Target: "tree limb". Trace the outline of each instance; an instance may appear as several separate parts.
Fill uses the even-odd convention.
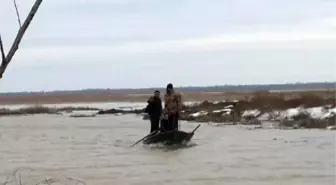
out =
[[[0,77],[1,79],[8,65],[9,64],[18,48],[24,34],[32,20],[36,13],[39,7],[43,0],[36,0],[29,13],[23,24],[20,28],[12,45],[6,57],[5,56],[5,60],[2,61],[0,68]]]
[[[6,58],[5,59],[5,54],[2,40],[1,35],[0,33],[0,48],[2,61],[5,62]]]
[[[18,9],[16,2],[16,0],[13,0],[14,5],[16,12],[18,20],[18,22],[21,29],[22,24],[21,26],[21,21]]]

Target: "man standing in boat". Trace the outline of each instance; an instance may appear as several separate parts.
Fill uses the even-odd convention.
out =
[[[173,85],[170,83],[169,83],[166,88],[166,93],[164,96],[164,104],[165,102],[163,113],[163,119],[161,125],[163,131],[169,131],[178,130],[178,121],[181,109],[182,109],[182,98],[180,93],[176,93],[174,90]]]
[[[162,106],[162,102],[160,96],[160,91],[156,90],[154,93],[154,96],[150,97],[148,101],[147,102],[148,104],[146,108],[145,107],[145,112],[149,114],[151,126],[150,133],[152,133],[159,130],[160,119],[162,114],[163,109]]]

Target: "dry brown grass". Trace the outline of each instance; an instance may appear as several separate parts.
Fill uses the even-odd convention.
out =
[[[335,107],[336,101],[334,93],[327,94],[321,94],[314,92],[301,92],[297,94],[289,96],[285,94],[272,93],[268,92],[254,92],[248,99],[240,101],[236,103],[227,101],[214,103],[209,101],[204,101],[199,104],[191,106],[185,106],[180,119],[185,120],[201,122],[240,122],[243,120],[241,116],[244,111],[249,110],[258,110],[260,111],[259,115],[266,113],[274,112],[274,110],[286,110],[290,108],[302,107],[306,108],[324,106]],[[335,125],[335,118],[333,118],[322,120],[315,120],[308,115],[295,116],[294,120],[281,120],[283,126],[313,128],[325,128],[328,126]],[[213,113],[214,110],[219,110],[230,105],[235,105],[232,113],[227,115],[223,114]],[[246,119],[248,123],[261,124],[255,117]],[[203,111],[207,112],[207,114],[195,117],[190,116],[190,114],[194,113]]]
[[[189,93],[183,94],[184,101],[204,101],[200,104],[197,104],[193,106],[185,106],[180,118],[183,120],[192,120],[202,122],[234,122],[241,121],[241,115],[246,110],[256,109],[260,111],[260,114],[271,112],[275,110],[285,110],[290,108],[303,107],[307,108],[321,106],[327,106],[335,107],[336,101],[336,95],[334,90],[329,90],[325,91],[307,91],[285,92],[271,92],[265,91],[249,92],[221,93],[223,92],[209,93]],[[36,106],[17,110],[10,110],[4,109],[0,110],[0,115],[42,114],[54,114],[60,111],[85,110],[98,110],[98,109],[86,107],[77,107],[79,108],[70,107],[59,109]],[[137,96],[133,96],[128,94],[121,94],[112,96],[104,94],[99,94],[99,98],[95,96],[98,94],[92,94],[92,97],[81,99],[82,101],[89,101],[98,102],[103,100],[112,101],[123,101],[124,99],[130,101],[146,101],[149,95],[141,94]],[[309,118],[303,118],[290,123],[288,123],[294,125],[299,123],[297,121],[305,120],[305,123],[299,124],[308,127],[323,127],[332,124],[332,120],[327,120],[327,123]],[[64,101],[72,101],[79,100],[82,96],[75,96],[71,99],[72,95],[68,96],[57,96],[57,98],[50,96],[44,99],[39,97],[39,103],[46,101],[43,103],[51,103],[57,99],[57,103],[64,103]],[[100,111],[97,114],[134,113],[138,114],[143,112],[141,110],[132,110],[128,111],[115,109],[110,109],[112,110]],[[233,104],[235,105],[232,114],[226,115],[211,112]],[[198,111],[207,111],[209,114],[194,118],[189,115]],[[25,103],[35,100],[37,97],[20,97],[25,99]],[[231,100],[241,100],[237,103],[235,103]],[[217,104],[210,101],[219,101]],[[127,97],[133,97],[128,100]],[[24,103],[17,100],[19,103]]]
[[[35,114],[57,114],[64,111],[69,112],[77,110],[101,110],[97,108],[85,107],[69,107],[57,108],[53,108],[42,106],[32,106],[30,107],[23,108],[11,110],[12,109],[0,109],[0,116],[20,115]]]
[[[129,93],[115,93],[103,92],[105,93],[65,94],[52,95],[48,94],[46,95],[16,96],[0,96],[0,104],[4,104],[8,105],[13,104],[49,104],[64,103],[99,102],[145,102],[151,94]],[[183,93],[183,101],[202,101],[206,100],[211,101],[223,101],[244,100],[246,101],[256,97],[258,95],[263,97],[265,93],[268,96],[280,97],[284,99],[291,99],[303,96],[306,94],[326,98],[335,97],[335,89],[330,90],[300,91],[272,92],[215,92],[211,93],[207,92]]]

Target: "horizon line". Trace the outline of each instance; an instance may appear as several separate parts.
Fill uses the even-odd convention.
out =
[[[220,87],[218,88],[225,87],[231,87],[252,86],[267,86],[288,85],[288,86],[295,85],[299,85],[320,84],[329,84],[335,83],[336,86],[336,81],[320,81],[318,82],[298,82],[284,83],[264,84],[233,84],[213,85],[201,85],[195,86],[191,85],[187,86],[175,86],[174,88],[178,89],[203,88],[213,88]],[[161,89],[165,89],[165,85],[161,87],[153,87],[129,88],[92,88],[65,90],[56,90],[42,91],[44,90],[36,91],[38,90],[32,91],[24,91],[4,92],[0,92],[0,94],[8,94],[27,93],[44,93],[65,92],[70,92],[68,91],[75,92],[85,91],[96,90],[110,90],[114,91],[133,90],[142,90]]]

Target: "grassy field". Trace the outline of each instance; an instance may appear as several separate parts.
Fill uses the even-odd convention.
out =
[[[146,101],[151,94],[137,93],[121,93],[103,92],[101,93],[78,93],[74,94],[66,93],[61,94],[29,95],[21,96],[23,95],[12,95],[0,96],[0,104],[4,105],[21,104],[53,104],[62,103],[101,102],[142,102]],[[211,101],[220,101],[227,100],[225,101],[242,100],[249,100],[256,96],[276,96],[281,97],[285,99],[291,99],[303,96],[315,96],[326,99],[335,97],[335,89],[326,89],[322,90],[282,91],[284,92],[278,91],[274,92],[270,91],[241,92],[202,92],[182,93],[184,101],[202,101],[206,100]]]

